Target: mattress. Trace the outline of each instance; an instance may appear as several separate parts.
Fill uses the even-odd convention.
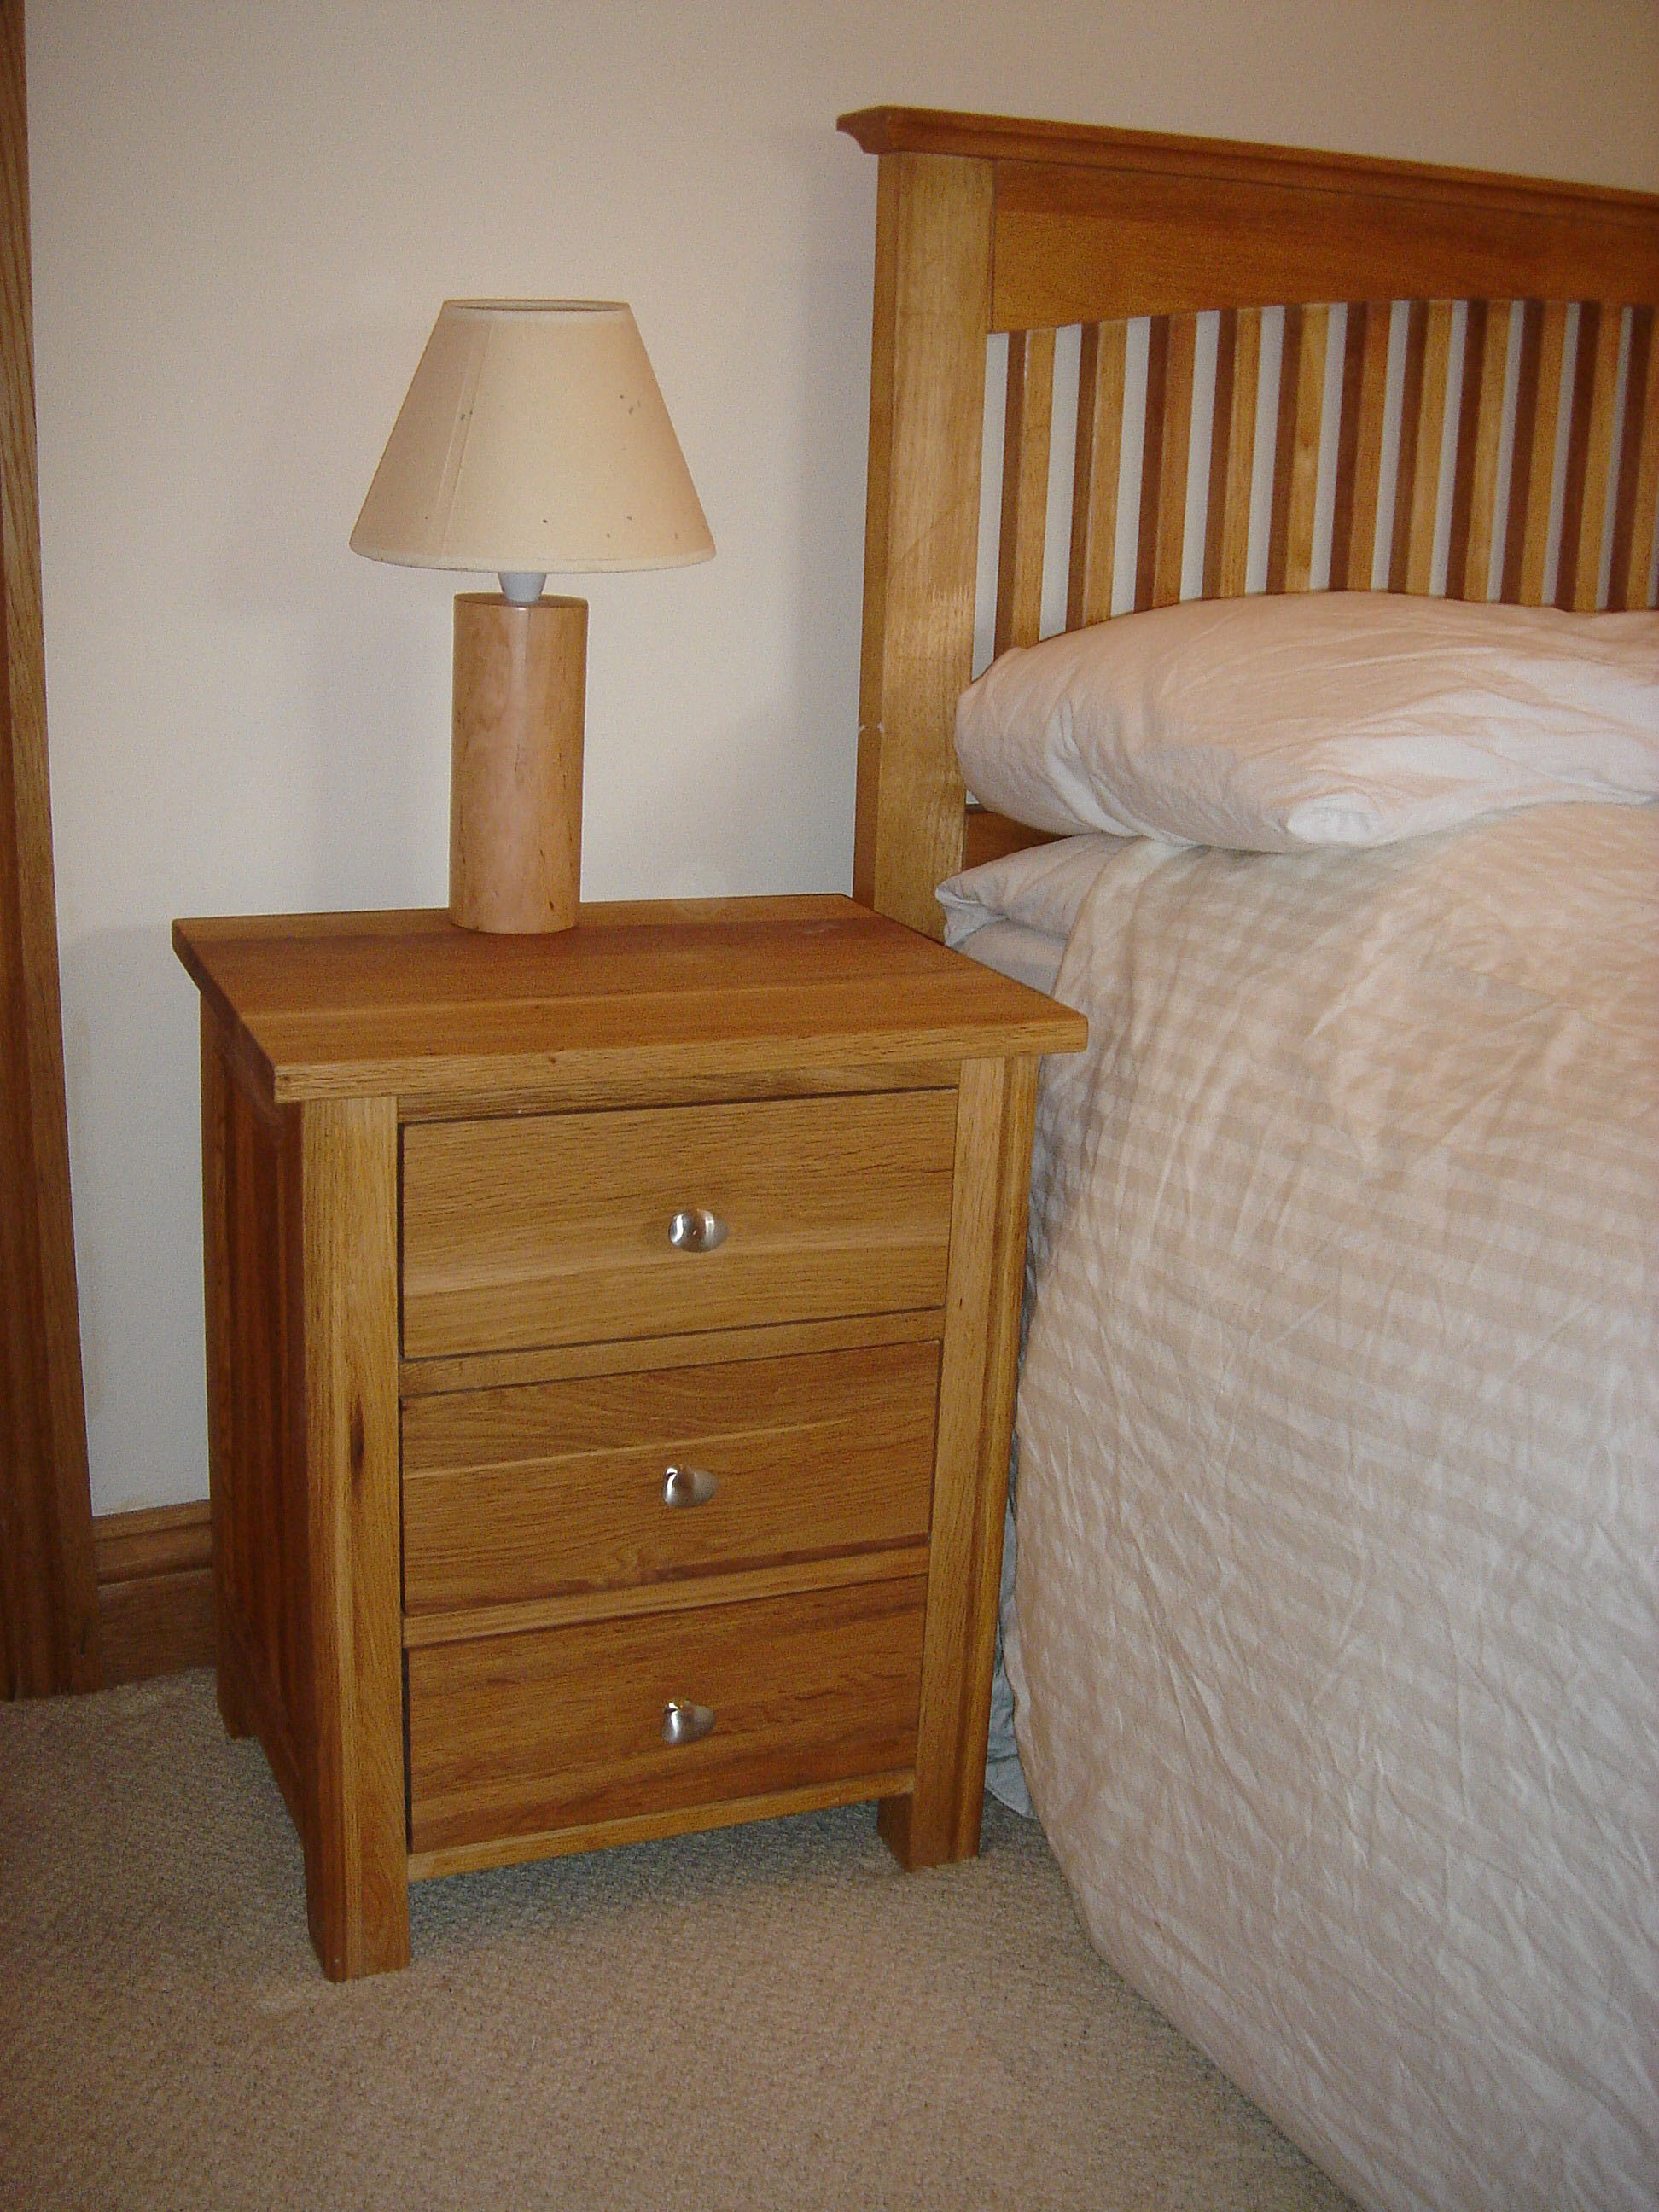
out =
[[[1098,1948],[1364,2203],[1396,2212],[1652,2206],[1659,2198],[1659,808],[1547,807],[1370,851],[1249,855],[1091,838],[995,864],[951,887],[949,933],[969,950],[993,915],[1068,938],[1054,988],[1091,1017],[1088,1052],[1046,1064],[1039,1102],[1018,1443],[1018,1561],[1007,1640],[1021,1759],[1032,1796]]]

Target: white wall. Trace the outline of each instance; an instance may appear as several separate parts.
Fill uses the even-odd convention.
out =
[[[79,1273],[96,1510],[204,1495],[194,994],[167,948],[173,915],[442,902],[446,895],[449,620],[455,580],[355,560],[346,537],[440,301],[449,294],[624,296],[634,304],[720,548],[702,568],[592,580],[584,880],[589,896],[846,887],[850,871],[874,163],[832,128],[838,112],[885,100],[1237,136],[1659,188],[1659,9],[1647,0],[27,0],[35,320],[51,746]]]

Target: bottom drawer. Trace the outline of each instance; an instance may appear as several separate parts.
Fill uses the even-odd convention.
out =
[[[912,1766],[915,1758],[927,1582],[915,1577],[723,1606],[652,1614],[414,1649],[407,1655],[411,1849],[420,1851],[695,1807]],[[713,1710],[709,1733],[679,1745],[663,1741],[664,1709],[672,1698]]]

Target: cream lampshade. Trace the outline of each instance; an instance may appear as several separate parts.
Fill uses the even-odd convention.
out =
[[[456,922],[483,930],[522,933],[563,929],[575,922],[579,901],[586,602],[541,595],[546,575],[678,565],[710,558],[714,546],[630,310],[617,301],[449,301],[443,305],[349,539],[354,551],[398,564],[497,573],[501,593],[463,593],[455,599],[450,911]]]

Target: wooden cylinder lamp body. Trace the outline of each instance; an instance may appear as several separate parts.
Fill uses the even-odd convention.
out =
[[[549,933],[574,926],[579,904],[587,605],[581,599],[544,597],[529,605],[514,605],[495,593],[465,593],[455,599],[450,880],[450,916],[462,927],[499,933]]]

